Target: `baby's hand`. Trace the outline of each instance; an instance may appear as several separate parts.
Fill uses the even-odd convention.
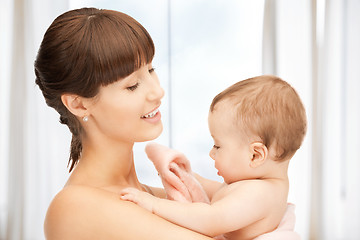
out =
[[[124,188],[120,193],[121,197],[119,197],[123,200],[131,201],[132,202],[151,212],[153,212],[153,208],[157,198],[146,192],[141,191],[137,189],[129,187],[130,188]]]

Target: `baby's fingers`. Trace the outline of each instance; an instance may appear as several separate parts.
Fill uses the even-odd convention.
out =
[[[132,194],[124,194],[126,195],[122,195],[119,197],[123,200],[130,201],[136,203],[135,198]]]
[[[122,189],[120,192],[121,195],[130,194],[138,194],[136,193],[141,192],[137,189],[132,187],[129,187]]]
[[[125,188],[120,191],[120,198],[123,200],[131,201],[135,203],[137,203],[138,202],[137,197],[140,191],[134,188]]]
[[[141,207],[146,209],[151,212],[153,211],[153,205],[155,197],[154,197],[148,193],[140,191],[140,190],[133,188],[126,188],[120,191],[120,199],[133,202]]]

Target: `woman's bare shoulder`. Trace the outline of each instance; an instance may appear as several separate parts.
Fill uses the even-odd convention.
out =
[[[105,216],[107,212],[115,200],[115,197],[111,195],[112,194],[99,189],[83,186],[68,186],[63,189],[55,196],[50,205],[47,212],[44,225],[45,235],[47,239],[85,239],[90,237],[96,230],[95,225],[102,224],[99,219]],[[116,208],[120,209],[124,203],[119,201]]]
[[[65,239],[75,239],[79,240],[84,239],[139,239],[137,240],[146,239],[150,240],[153,239],[179,239],[211,239],[170,223],[158,217],[130,202],[120,200],[118,195],[104,190],[90,187],[72,185],[66,187],[55,196],[48,209],[45,221],[44,227],[46,239],[50,240]],[[173,238],[174,234],[179,237]]]

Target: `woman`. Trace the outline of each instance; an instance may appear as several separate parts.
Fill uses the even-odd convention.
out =
[[[68,126],[72,134],[71,148],[69,162],[71,175],[64,187],[55,197],[49,206],[44,225],[46,238],[52,240],[63,239],[96,239],[175,240],[179,239],[205,240],[210,238],[171,223],[129,202],[120,200],[120,191],[126,187],[133,187],[162,198],[166,195],[163,189],[149,187],[140,183],[135,172],[133,156],[133,146],[135,142],[149,141],[158,137],[162,131],[161,115],[158,109],[164,94],[151,63],[155,52],[154,45],[149,34],[138,22],[126,14],[109,10],[100,10],[93,8],[84,8],[66,12],[55,19],[44,35],[35,63],[36,82],[40,88],[48,105],[58,111],[61,123]],[[200,179],[203,184],[209,182]]]
[[[145,29],[136,21],[125,14],[114,11],[85,8],[67,12],[56,18],[44,35],[35,63],[36,82],[40,88],[49,106],[57,110],[60,115],[60,122],[67,125],[72,133],[71,149],[69,161],[71,175],[63,189],[55,197],[49,207],[45,221],[45,235],[47,239],[137,239],[157,240],[166,239],[211,239],[168,222],[131,203],[119,199],[119,191],[125,187],[134,187],[142,191],[146,191],[159,197],[165,197],[163,189],[149,187],[140,183],[135,172],[133,156],[133,143],[156,139],[162,131],[161,115],[158,109],[164,94],[151,64],[154,54],[154,46],[151,38]]]

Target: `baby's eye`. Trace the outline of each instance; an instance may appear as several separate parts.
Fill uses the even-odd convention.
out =
[[[220,147],[216,145],[213,145],[214,150],[215,149],[219,149]]]
[[[135,85],[128,87],[127,88],[128,90],[133,91],[138,88],[139,84],[140,83],[136,83]]]
[[[151,73],[155,71],[155,68],[151,67],[153,68],[151,68],[148,70],[150,74]]]

